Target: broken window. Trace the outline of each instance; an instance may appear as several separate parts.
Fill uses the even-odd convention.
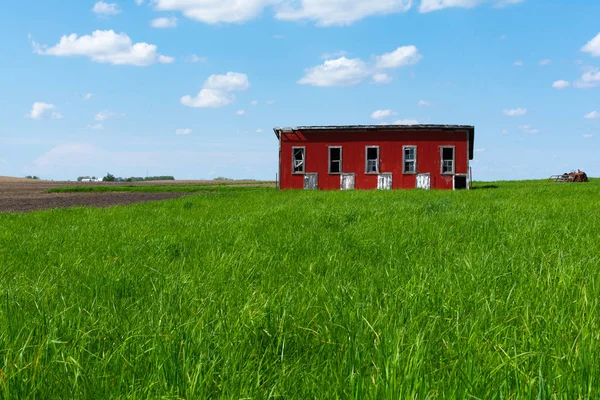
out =
[[[454,147],[441,147],[442,164],[442,168],[441,173],[444,174],[454,174]]]
[[[372,146],[370,147],[366,147],[366,173],[379,173],[379,147]]]
[[[340,174],[342,171],[342,147],[329,147],[329,174]]]
[[[404,163],[403,172],[406,174],[416,174],[416,154],[417,150],[416,146],[404,146]]]
[[[304,173],[305,171],[305,148],[303,147],[294,147],[293,150],[293,173]]]

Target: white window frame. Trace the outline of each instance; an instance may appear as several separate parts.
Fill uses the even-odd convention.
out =
[[[379,174],[380,172],[380,151],[379,146],[366,146],[365,149],[365,174]],[[376,171],[373,171],[369,172],[368,169],[368,164],[369,160],[368,157],[368,153],[369,149],[376,149],[377,151],[377,156],[376,163],[377,161],[376,167]]]
[[[340,175],[343,173],[342,168],[343,150],[342,146],[329,146],[328,149],[328,173],[331,175]],[[340,153],[339,164],[339,172],[332,172],[331,168],[332,164],[331,153],[331,149],[339,149]]]
[[[402,149],[402,166],[403,174],[412,175],[416,175],[417,173],[417,146],[415,145],[405,145]],[[406,160],[406,150],[408,149],[414,149],[414,159],[412,160]],[[406,162],[409,161],[414,161],[414,170],[412,171],[407,171],[406,168]]]
[[[292,174],[301,175],[306,173],[306,147],[302,146],[295,146],[293,147],[292,148]],[[302,150],[303,154],[303,158],[302,171],[296,171],[295,158],[295,154],[296,150]]]
[[[455,146],[440,146],[440,173],[443,175],[453,175],[455,174],[456,154]],[[453,153],[452,164],[452,170],[449,172],[444,172],[444,159],[443,157],[444,149],[448,149],[446,148],[452,149]]]

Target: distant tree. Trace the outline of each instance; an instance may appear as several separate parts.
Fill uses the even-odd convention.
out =
[[[84,179],[90,179],[90,177],[88,176],[81,176],[77,178],[77,181],[80,182]]]
[[[33,176],[29,175],[24,178],[29,179],[38,180],[41,179],[37,176]]]
[[[219,181],[229,181],[233,180],[233,179],[225,177],[222,177],[220,176],[215,178],[212,180]]]
[[[114,182],[116,180],[114,176],[112,174],[108,173],[107,174],[103,179],[104,182]]]

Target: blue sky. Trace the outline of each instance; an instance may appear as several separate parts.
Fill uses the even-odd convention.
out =
[[[476,126],[475,180],[542,178],[579,168],[600,177],[600,2],[593,0],[296,0],[89,0],[23,0],[2,3],[0,98],[0,175],[19,176],[34,174],[46,179],[75,179],[82,174],[102,176],[108,172],[118,176],[174,175],[177,179],[230,178],[275,179],[278,143],[271,129],[276,126],[399,123],[467,124]]]

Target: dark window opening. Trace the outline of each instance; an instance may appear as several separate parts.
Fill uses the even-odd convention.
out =
[[[454,173],[454,148],[452,147],[444,147],[440,150],[442,150],[442,174],[450,174]]]
[[[338,174],[342,172],[342,148],[338,147],[329,147],[329,174]]]
[[[404,150],[404,165],[403,172],[406,173],[411,174],[416,173],[416,147],[405,147]]]
[[[366,153],[366,173],[379,173],[379,147],[367,147]]]
[[[454,186],[455,190],[462,190],[467,189],[467,177],[465,176],[455,176],[454,179]]]
[[[305,149],[303,148],[294,148],[293,151],[293,172],[296,173],[304,173],[305,171]]]

